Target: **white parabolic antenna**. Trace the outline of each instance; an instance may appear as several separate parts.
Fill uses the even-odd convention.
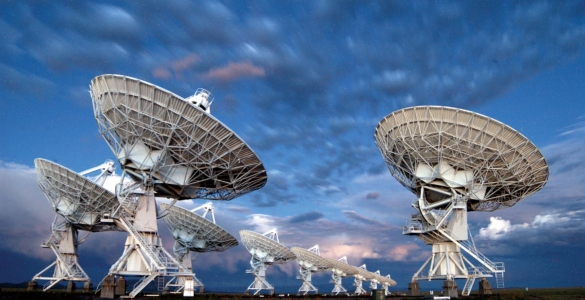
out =
[[[261,161],[247,144],[226,126],[198,106],[164,89],[137,79],[119,75],[102,75],[93,79],[90,85],[94,108],[94,112],[100,132],[105,139],[126,172],[136,181],[143,180],[145,176],[151,178],[157,197],[165,197],[173,199],[199,199],[228,200],[263,187],[267,179],[266,171]],[[198,97],[209,97],[209,92],[200,89]]]
[[[241,229],[240,233],[241,241],[252,256],[250,263],[252,268],[253,269],[246,271],[252,274],[255,278],[254,282],[249,286],[246,292],[255,291],[253,294],[258,294],[262,289],[269,290],[273,295],[274,291],[274,287],[266,281],[265,276],[266,266],[277,264],[285,264],[296,258],[295,254],[285,246],[279,243],[278,236],[276,229],[272,230],[263,234]]]
[[[308,249],[305,249],[297,247],[292,247],[291,250],[295,255],[296,259],[299,264],[300,279],[302,280],[302,285],[298,292],[300,294],[306,295],[307,293],[312,292],[318,295],[318,289],[312,284],[311,279],[313,272],[320,272],[325,271],[332,268],[332,263],[328,260],[320,256],[319,248],[318,244]]]
[[[267,176],[263,164],[252,150],[235,133],[209,114],[210,92],[200,89],[191,97],[184,99],[168,91],[149,83],[137,79],[119,75],[103,75],[92,79],[90,87],[95,118],[100,132],[114,153],[125,172],[139,183],[118,193],[122,207],[112,217],[129,233],[124,254],[112,267],[109,275],[123,275],[144,276],[141,282],[129,295],[134,297],[157,276],[184,277],[185,283],[184,296],[192,295],[192,273],[173,258],[162,246],[158,233],[155,196],[173,199],[173,203],[178,200],[191,199],[229,200],[265,186]]]
[[[69,169],[53,162],[38,157],[35,161],[35,166],[37,173],[37,182],[56,212],[77,228],[83,230],[96,232],[107,230],[117,230],[110,221],[105,223],[101,221],[105,213],[111,212],[114,208],[118,206],[118,201],[115,195],[99,185]]]
[[[340,293],[344,293],[349,296],[349,294],[342,284],[343,277],[355,275],[359,273],[355,268],[347,263],[347,257],[345,256],[339,259],[326,258],[331,263],[332,269],[331,267],[332,273],[332,280],[334,284],[334,288],[332,294],[336,295]]]
[[[214,220],[212,203],[209,202],[191,211],[186,209],[164,203],[160,204],[161,209],[169,212],[162,218],[175,239],[174,253],[177,260],[191,271],[192,269],[192,257],[190,251],[198,253],[209,252],[222,252],[238,245],[238,241],[230,234],[219,226],[205,218],[206,213],[210,210]],[[169,281],[167,287],[178,285],[180,290],[182,286],[180,281]],[[193,275],[194,286],[199,286],[203,290],[203,284]],[[195,213],[200,208],[206,211],[202,216]]]
[[[60,281],[83,281],[89,287],[90,279],[78,263],[77,246],[86,239],[78,239],[78,230],[94,232],[109,231],[116,231],[120,229],[104,218],[105,214],[110,212],[119,204],[116,196],[101,186],[105,180],[114,170],[114,163],[110,161],[81,173],[86,174],[96,171],[100,173],[94,182],[71,170],[56,163],[40,158],[34,160],[37,177],[37,183],[51,204],[58,216],[52,226],[52,232],[48,239],[42,243],[42,247],[52,249],[58,259],[33,277],[32,281],[43,280],[48,281],[42,290],[48,290]],[[43,273],[54,267],[53,276],[43,276]]]
[[[503,287],[504,263],[494,263],[477,250],[472,240],[468,241],[467,211],[491,211],[512,206],[541,189],[548,180],[548,166],[541,152],[525,137],[505,124],[477,113],[455,108],[436,106],[421,106],[406,108],[392,113],[379,122],[375,134],[376,143],[392,175],[404,186],[418,197],[412,205],[418,212],[404,228],[403,233],[421,238],[425,243],[433,246],[433,254],[413,277],[410,290],[418,290],[417,280],[436,279],[446,280],[445,288],[449,290],[449,296],[457,297],[456,286],[453,280],[458,278],[467,279],[462,295],[469,295],[475,278],[492,277],[494,273],[498,287]],[[460,248],[482,265],[477,267],[461,254]],[[422,272],[429,263],[428,273]]]
[[[216,224],[193,212],[183,208],[162,203],[160,205],[163,210],[168,210],[169,212],[163,219],[165,223],[178,243],[191,251],[198,252],[221,252],[238,245],[238,241],[233,236]]]

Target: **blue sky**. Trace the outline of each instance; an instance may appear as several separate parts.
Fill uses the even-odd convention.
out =
[[[265,231],[277,226],[283,244],[308,248],[319,243],[323,257],[347,256],[351,265],[366,263],[369,270],[391,275],[403,290],[431,250],[418,239],[401,235],[401,227],[411,212],[412,195],[391,177],[373,140],[374,128],[383,117],[400,108],[416,105],[445,105],[468,109],[494,118],[522,132],[540,148],[550,165],[550,180],[543,190],[512,208],[491,213],[471,213],[468,220],[477,245],[490,259],[506,263],[506,286],[572,286],[585,284],[579,272],[585,267],[581,254],[584,248],[585,188],[584,162],[585,156],[585,52],[585,3],[569,1],[394,2],[330,1],[224,1],[58,2],[21,1],[0,3],[0,142],[0,204],[0,282],[23,282],[54,260],[52,252],[38,246],[47,235],[54,213],[36,184],[33,159],[43,157],[80,172],[114,157],[96,129],[88,88],[91,79],[102,74],[123,74],[151,82],[186,98],[200,87],[211,90],[216,98],[210,112],[245,140],[264,162],[269,178],[265,188],[229,202],[217,203],[216,221],[237,238],[239,229]],[[242,246],[221,253],[200,255],[195,262],[195,271],[209,289],[230,285],[235,290],[244,290],[253,278],[244,272],[250,256]],[[122,252],[123,233],[92,234],[80,248],[80,261],[97,284]],[[269,279],[277,286],[301,286],[295,278],[297,267],[292,264],[270,270]],[[323,290],[332,288],[325,274],[314,279]],[[161,222],[163,238],[169,250],[173,241]],[[199,206],[202,200],[180,202],[183,207]],[[440,284],[424,282],[421,286],[432,288]]]

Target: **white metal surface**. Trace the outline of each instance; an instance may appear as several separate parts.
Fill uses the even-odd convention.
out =
[[[219,226],[205,218],[206,213],[213,208],[212,204],[209,202],[191,211],[177,206],[171,206],[161,202],[160,207],[164,210],[168,210],[168,212],[163,218],[163,220],[177,242],[182,246],[191,251],[200,252],[207,252],[216,251],[221,252],[238,245],[238,241],[230,234]],[[195,213],[198,209],[205,209],[204,213],[200,216]],[[213,220],[214,216],[211,214]]]
[[[175,199],[204,199],[229,200],[265,186],[267,176],[263,164],[249,146],[232,131],[212,116],[199,107],[168,91],[144,81],[120,75],[103,75],[92,79],[90,87],[95,116],[99,130],[126,172],[136,181],[141,181],[145,171],[151,179],[157,196]]]
[[[502,123],[479,114],[459,109],[435,106],[422,106],[402,109],[387,116],[379,123],[375,133],[376,143],[391,173],[399,182],[419,197],[412,205],[417,211],[403,229],[403,234],[418,236],[433,248],[432,255],[414,275],[412,280],[455,279],[466,279],[465,293],[470,290],[475,278],[495,276],[503,288],[504,263],[494,263],[478,251],[468,233],[467,211],[491,211],[511,206],[541,189],[546,184],[548,177],[548,165],[539,150],[524,136]],[[478,268],[462,255],[461,249],[481,264]]]
[[[53,207],[55,211],[78,229],[89,231],[103,231],[118,230],[111,222],[102,222],[103,215],[110,212],[119,204],[116,196],[101,186],[69,169],[48,160],[37,158],[35,161],[35,167],[37,174],[37,183]],[[103,174],[98,178],[104,178]]]
[[[165,223],[175,239],[176,243],[173,249],[176,259],[188,269],[192,271],[192,258],[190,250],[198,253],[215,251],[221,252],[238,245],[237,240],[230,234],[214,223],[215,221],[212,202],[208,202],[190,211],[183,208],[163,203],[160,204],[161,209],[167,212],[163,219]],[[170,280],[166,287],[178,287],[177,291],[181,290],[183,286],[182,279]],[[203,285],[199,279],[195,278],[195,274],[190,280],[191,288],[199,287],[200,292],[203,288]],[[196,214],[197,211],[202,211],[201,215]],[[205,219],[208,214],[211,220]]]
[[[262,234],[246,230],[240,230],[241,241],[252,256],[250,263],[252,268],[246,271],[254,276],[254,282],[247,288],[246,293],[253,292],[254,296],[262,290],[269,290],[272,295],[274,292],[274,287],[266,281],[266,267],[275,264],[285,264],[296,258],[295,254],[286,247],[279,243],[277,230],[275,229]]]
[[[312,283],[312,273],[325,271],[332,268],[332,264],[327,259],[320,256],[319,247],[320,246],[316,245],[308,249],[296,247],[291,248],[291,251],[295,254],[297,262],[299,263],[299,268],[300,276],[297,278],[302,280],[302,285],[297,294],[307,295],[305,294],[311,293],[318,294],[318,290]]]
[[[438,106],[421,106],[402,109],[392,113],[379,122],[375,134],[376,143],[392,175],[403,185],[417,195],[421,194],[423,187],[431,187],[436,190],[425,190],[425,198],[432,202],[448,198],[450,194],[443,194],[439,191],[453,192],[468,196],[468,211],[490,211],[505,207],[510,207],[542,188],[548,180],[548,166],[542,154],[527,138],[503,123],[479,114],[465,110]]]

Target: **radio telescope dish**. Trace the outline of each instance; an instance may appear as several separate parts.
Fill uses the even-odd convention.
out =
[[[36,286],[37,280],[48,280],[42,289],[46,291],[61,281],[69,281],[71,286],[74,280],[84,282],[84,287],[89,288],[91,280],[78,263],[78,245],[84,241],[86,237],[78,238],[78,229],[92,232],[111,231],[121,230],[111,221],[103,217],[118,205],[117,197],[102,186],[107,177],[113,174],[115,168],[113,161],[107,161],[101,165],[82,172],[78,173],[48,160],[37,158],[35,164],[38,185],[48,199],[57,215],[52,225],[51,236],[41,244],[42,248],[50,248],[56,254],[56,261],[34,276],[31,282],[31,286]],[[95,178],[95,182],[83,176],[94,172],[99,171],[99,175]],[[52,276],[42,275],[54,267]]]
[[[222,252],[230,248],[238,245],[237,240],[230,234],[215,224],[215,218],[213,212],[213,204],[209,202],[192,210],[188,210],[183,208],[163,203],[160,204],[161,209],[169,212],[162,218],[175,239],[175,244],[173,248],[176,259],[184,266],[192,271],[192,257],[190,251],[198,253],[217,251]],[[167,287],[178,287],[179,291],[185,284],[181,278],[175,278],[166,284]],[[204,288],[200,280],[193,276],[194,286],[198,286],[201,293]],[[208,212],[211,212],[212,222],[205,218]],[[195,213],[200,210],[205,210],[201,216]]]
[[[250,263],[252,268],[246,272],[251,273],[255,278],[254,282],[247,289],[246,293],[248,293],[255,290],[254,295],[258,294],[262,289],[271,290],[270,294],[274,294],[274,287],[265,280],[265,271],[267,266],[277,264],[285,264],[296,258],[295,254],[286,247],[279,243],[277,231],[278,230],[274,229],[263,234],[241,229],[240,233],[241,241],[252,256]]]
[[[159,204],[164,211],[168,209],[169,213],[163,219],[163,220],[173,235],[177,243],[191,251],[202,253],[215,251],[222,252],[230,248],[238,245],[238,241],[229,233],[214,223],[195,213],[180,207],[172,206],[164,203]]]
[[[375,136],[377,144],[392,175],[403,185],[417,195],[424,193],[428,201],[434,203],[450,197],[449,191],[454,190],[459,194],[468,196],[467,211],[492,211],[502,207],[510,207],[539,190],[544,186],[548,178],[548,166],[541,152],[526,137],[503,123],[477,113],[455,108],[435,106],[420,106],[399,110],[385,117],[377,126]]]
[[[48,160],[38,158],[34,160],[37,173],[37,181],[40,188],[46,196],[56,213],[60,215],[77,229],[95,232],[118,229],[111,222],[103,223],[102,220],[103,215],[113,210],[119,204],[116,196],[101,186],[69,169]]]
[[[334,284],[334,288],[331,294],[337,295],[341,293],[349,294],[342,284],[342,279],[347,276],[355,275],[360,272],[353,267],[347,264],[347,257],[345,256],[337,260],[338,259],[326,258],[331,264],[332,276],[332,280]]]
[[[102,75],[93,79],[90,86],[95,115],[100,132],[115,154],[124,170],[136,181],[144,180],[143,172],[152,177],[157,197],[165,197],[180,200],[189,199],[229,200],[258,189],[265,185],[267,177],[263,164],[249,146],[231,130],[196,104],[181,97],[147,82],[121,75]],[[210,98],[209,92],[192,96],[198,98]]]
[[[150,282],[158,276],[171,276],[185,281],[184,296],[193,296],[193,274],[171,256],[162,246],[158,232],[154,195],[173,199],[173,204],[178,200],[193,199],[230,200],[263,187],[267,179],[265,168],[254,152],[235,133],[209,114],[212,97],[208,90],[200,89],[191,97],[184,99],[166,90],[141,80],[120,75],[102,75],[93,79],[90,85],[94,114],[100,132],[114,153],[125,172],[139,184],[118,193],[122,207],[112,216],[129,234],[124,254],[110,269],[109,276],[120,275],[143,276],[143,281],[129,294],[133,298]]]
[[[491,118],[466,110],[437,106],[420,106],[402,109],[392,113],[379,122],[375,134],[376,143],[392,175],[405,187],[419,197],[412,205],[418,212],[403,229],[403,234],[416,236],[433,247],[433,254],[413,277],[409,287],[413,295],[421,294],[416,280],[445,279],[445,291],[448,296],[457,297],[455,279],[467,279],[462,295],[469,295],[475,279],[495,276],[498,287],[503,287],[504,264],[490,261],[477,250],[472,240],[468,242],[467,211],[491,211],[512,206],[541,189],[546,184],[548,177],[548,166],[541,152],[524,136],[508,126]],[[460,248],[482,264],[483,268],[476,267],[460,253]],[[428,275],[421,273],[430,262]]]
[[[303,283],[297,294],[301,294],[305,295],[310,292],[315,292],[313,293],[318,294],[318,290],[311,282],[311,277],[313,272],[325,271],[332,268],[332,263],[328,260],[320,256],[319,246],[315,245],[307,250],[302,248],[296,247],[291,248],[291,250],[295,255],[300,267],[299,269],[300,273],[300,278],[303,282]]]

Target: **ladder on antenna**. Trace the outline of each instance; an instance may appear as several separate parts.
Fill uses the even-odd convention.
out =
[[[150,276],[144,277],[135,284],[133,288],[133,291],[129,294],[130,298],[133,298],[138,294],[153,280],[159,275],[157,274],[151,274]]]
[[[496,280],[497,288],[504,288],[504,272],[495,272],[495,276]]]
[[[476,277],[476,272],[474,271],[471,275],[470,273],[466,281],[466,282],[462,291],[462,296],[469,296],[473,287]]]
[[[161,259],[156,251],[154,251],[153,246],[146,241],[143,237],[142,234],[137,231],[132,224],[126,220],[126,218],[122,216],[119,219],[126,229],[138,243],[140,245],[140,249],[143,250],[150,260],[151,265],[155,264],[157,269],[165,269],[166,265],[166,260],[164,263]]]
[[[160,292],[164,290],[165,286],[165,277],[163,276],[158,276],[158,286],[157,290]]]

